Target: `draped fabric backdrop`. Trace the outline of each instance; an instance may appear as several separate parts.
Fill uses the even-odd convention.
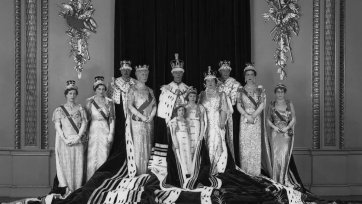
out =
[[[155,92],[157,99],[160,93],[160,87],[172,81],[170,62],[174,57],[174,53],[178,53],[184,64],[185,71],[183,81],[188,85],[192,85],[200,92],[203,88],[203,73],[207,71],[207,66],[212,66],[213,70],[217,72],[219,60],[230,60],[232,69],[231,75],[244,85],[243,69],[246,63],[250,61],[251,50],[250,33],[250,0],[132,0],[117,0],[115,8],[115,52],[114,65],[115,77],[120,76],[119,65],[121,60],[127,59],[132,61],[132,66],[146,64],[150,66],[150,72],[148,84]],[[240,124],[234,122],[236,127]]]

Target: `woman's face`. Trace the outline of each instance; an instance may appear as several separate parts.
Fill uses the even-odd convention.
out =
[[[190,102],[196,102],[196,99],[197,97],[195,93],[190,93],[188,96],[189,103]]]
[[[66,96],[67,101],[70,102],[74,102],[77,96],[77,94],[76,90],[72,90],[68,91],[68,92]]]
[[[183,117],[185,113],[185,112],[184,108],[178,108],[177,113],[178,116]]]
[[[277,99],[279,100],[283,100],[285,96],[285,94],[284,89],[282,89],[278,88],[275,93]]]
[[[206,88],[213,88],[211,89],[216,88],[216,82],[214,78],[210,79],[206,79],[205,81],[206,85]]]
[[[255,83],[256,76],[255,75],[254,71],[248,70],[250,71],[246,71],[245,75],[245,79],[248,84],[249,81],[249,83],[253,82],[251,83]]]
[[[146,83],[148,79],[148,77],[149,71],[137,71],[136,74],[137,80],[143,83]]]
[[[95,91],[97,96],[104,96],[104,95],[106,91],[106,89],[104,85],[99,85],[96,89]]]

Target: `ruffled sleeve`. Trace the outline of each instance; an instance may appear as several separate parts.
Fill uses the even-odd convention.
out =
[[[53,113],[52,120],[55,124],[55,122],[60,122],[60,121],[64,116],[63,117],[63,112],[60,107],[57,107],[54,111]]]

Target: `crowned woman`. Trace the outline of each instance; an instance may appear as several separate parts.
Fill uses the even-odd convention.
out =
[[[57,176],[59,183],[58,187],[66,188],[66,192],[65,197],[82,186],[83,164],[84,159],[83,152],[84,147],[82,141],[86,129],[87,121],[86,112],[80,104],[76,104],[75,100],[78,94],[78,90],[74,80],[68,80],[64,93],[66,99],[66,103],[55,109],[53,113],[53,121],[55,125],[56,132],[55,151]]]
[[[126,133],[127,155],[134,155],[134,159],[136,166],[137,170],[137,175],[144,174],[147,172],[147,167],[151,152],[151,146],[153,143],[153,119],[156,114],[157,107],[156,106],[156,100],[152,90],[144,84],[148,81],[149,70],[149,65],[145,65],[141,66],[136,66],[136,72],[135,72],[137,79],[135,86],[131,87],[128,93],[128,108],[131,114],[127,117],[127,123],[129,124],[129,128],[126,128]],[[129,168],[133,161],[128,157]]]
[[[228,149],[225,138],[225,128],[227,119],[233,111],[231,103],[229,99],[224,92],[219,92],[217,85],[217,81],[216,74],[212,72],[210,65],[204,78],[206,89],[200,93],[199,103],[205,108],[207,117],[207,126],[205,136],[208,149],[211,166],[210,173],[212,175],[224,172],[226,168],[228,158],[232,158]]]
[[[105,96],[107,89],[103,76],[97,76],[93,85],[93,89],[95,93],[95,95],[87,99],[86,108],[90,122],[88,136],[88,143],[87,166],[87,181],[91,178],[96,170],[106,161],[109,155],[111,144],[113,140],[114,128],[114,106],[113,101],[109,98]]]

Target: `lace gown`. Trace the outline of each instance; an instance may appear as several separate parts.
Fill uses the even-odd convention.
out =
[[[246,121],[246,118],[242,115],[240,119],[239,145],[239,149],[240,167],[247,173],[255,176],[259,176],[261,172],[261,156],[262,134],[262,119],[259,113],[255,120],[253,124]],[[245,111],[250,114],[254,112],[257,108],[248,97],[245,93],[239,93],[239,103],[241,103]],[[260,97],[261,94],[259,88],[250,96],[256,101],[254,102],[260,103],[260,100],[263,100],[263,97]]]
[[[56,165],[57,176],[59,181],[59,187],[63,187],[67,186],[71,192],[72,192],[81,187],[82,183],[83,176],[83,163],[84,159],[83,144],[81,143],[70,146],[66,144],[62,136],[56,133],[55,147]],[[76,130],[72,126],[63,110],[59,107],[54,110],[52,118],[53,122],[60,122],[62,130],[66,139],[73,137],[77,134]],[[79,103],[72,109],[66,105],[64,106],[70,115],[79,130],[83,121],[87,121],[86,112]]]
[[[110,146],[113,138],[109,138],[110,129],[109,125],[114,118],[114,106],[112,100],[106,97],[106,105],[97,104],[104,114],[105,114],[106,118],[102,115],[100,111],[93,105],[94,97],[92,97],[87,100],[87,111],[90,119],[90,123],[88,136],[89,140],[88,139],[87,170],[87,181],[91,178],[96,170],[107,160],[110,150]]]

